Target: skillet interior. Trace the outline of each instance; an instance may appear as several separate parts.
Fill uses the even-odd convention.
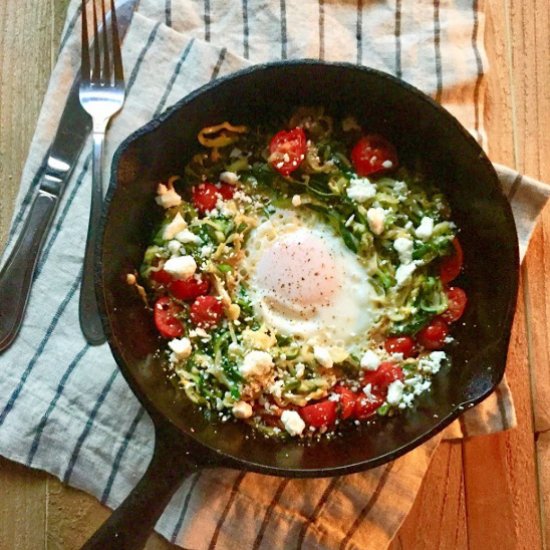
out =
[[[474,140],[447,113],[417,91],[382,73],[349,65],[312,62],[291,62],[260,66],[219,81],[182,100],[173,109],[129,138],[116,154],[107,202],[96,283],[110,345],[126,379],[148,410],[165,417],[181,433],[215,452],[214,456],[254,470],[283,475],[314,476],[348,473],[371,467],[398,456],[443,428],[465,408],[488,394],[502,378],[517,289],[518,257],[515,228],[509,205],[501,191],[493,168]],[[454,327],[453,368],[436,376],[431,394],[420,399],[418,409],[392,419],[377,419],[369,425],[351,429],[344,437],[307,446],[293,441],[284,443],[253,436],[244,424],[212,424],[169,384],[154,353],[160,343],[151,318],[136,295],[124,282],[125,274],[139,266],[151,232],[160,215],[154,204],[156,183],[180,172],[197,147],[196,136],[201,127],[227,120],[236,123],[256,123],[273,112],[288,115],[298,105],[324,105],[331,114],[353,115],[370,131],[382,133],[395,144],[403,164],[413,165],[419,158],[425,171],[441,185],[453,208],[453,216],[461,230],[461,240],[465,254],[465,270],[459,284],[466,289],[470,302],[462,323]]]

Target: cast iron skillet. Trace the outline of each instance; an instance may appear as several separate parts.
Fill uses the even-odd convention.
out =
[[[138,548],[143,545],[156,520],[185,476],[197,468],[221,466],[289,477],[315,477],[348,474],[377,466],[401,456],[444,428],[465,409],[479,402],[493,390],[503,376],[518,283],[518,256],[516,230],[509,205],[501,191],[494,169],[480,147],[452,116],[416,89],[386,74],[348,64],[331,64],[314,61],[296,61],[255,66],[210,84],[187,97],[124,141],[115,156],[96,268],[96,289],[105,329],[113,353],[126,380],[154,421],[156,432],[154,456],[147,472],[129,497],[87,544],[86,548]],[[459,284],[466,289],[470,301],[463,322],[454,327],[455,344],[451,348],[453,368],[436,376],[431,394],[423,397],[416,409],[395,418],[379,418],[336,439],[307,446],[295,441],[279,442],[253,436],[244,423],[214,424],[205,420],[202,414],[167,382],[155,352],[160,343],[149,312],[125,280],[125,275],[140,265],[143,253],[160,213],[154,206],[155,184],[179,173],[197,148],[196,134],[202,127],[228,120],[235,124],[253,124],[276,112],[286,117],[299,105],[323,105],[333,115],[354,115],[368,131],[381,133],[396,145],[402,164],[414,166],[418,160],[428,175],[438,181],[451,202],[465,255],[464,274]]]

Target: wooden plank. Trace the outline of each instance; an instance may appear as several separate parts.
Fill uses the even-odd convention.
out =
[[[45,547],[46,515],[45,501],[46,497],[46,484],[45,477],[42,473],[34,471],[0,457],[0,506],[0,547],[12,550],[25,550]]]
[[[469,544],[471,548],[498,548],[502,550],[522,548],[537,549],[542,547],[542,537],[539,513],[538,488],[532,418],[525,324],[525,311],[521,298],[518,303],[508,356],[507,376],[514,395],[518,424],[516,429],[488,436],[476,437],[464,441],[464,466]]]
[[[538,435],[536,443],[538,462],[538,469],[540,477],[541,495],[541,499],[543,503],[541,514],[542,527],[544,543],[544,548],[548,548],[550,543],[550,519],[545,511],[550,510],[550,432],[545,432]]]
[[[52,49],[57,47],[59,38],[53,27],[53,3],[30,0],[3,0],[0,4],[0,21],[3,29],[0,35],[0,109],[0,182],[2,182],[2,201],[0,201],[0,250],[4,246],[13,210],[13,204],[18,190],[23,165],[35,127],[38,114],[48,82],[52,66]]]
[[[460,550],[468,548],[464,483],[462,468],[462,445],[460,441],[454,442],[444,442],[440,445],[433,458],[428,471],[412,509],[388,550],[445,550],[449,549]]]
[[[513,3],[511,10],[514,24],[511,30],[512,50],[512,66],[516,88],[517,135],[518,165],[523,172],[546,181],[550,183],[550,134],[548,130],[550,123],[550,95],[548,88],[550,81],[550,43],[548,36],[550,25],[550,6],[546,0],[530,0],[529,2]],[[526,291],[526,305],[529,319],[530,357],[533,376],[535,429],[541,431],[550,430],[550,283],[548,277],[550,273],[550,207],[547,207],[535,232],[525,264]]]
[[[58,480],[50,476],[48,482],[48,515],[47,548],[69,550],[78,549],[110,515],[109,509],[103,506],[93,497],[81,491],[64,485]],[[146,544],[146,550],[167,550],[180,548],[169,543],[154,532]]]

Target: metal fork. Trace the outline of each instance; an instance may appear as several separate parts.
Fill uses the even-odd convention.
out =
[[[94,40],[91,60],[88,33],[88,19],[86,13],[86,1],[82,0],[82,42],[81,83],[79,93],[80,103],[93,119],[93,163],[91,204],[79,306],[79,318],[82,331],[89,344],[98,345],[106,341],[98,311],[94,287],[95,246],[101,216],[103,199],[102,168],[103,147],[107,126],[111,117],[121,109],[125,99],[125,87],[119,37],[114,0],[110,0],[111,16],[110,20],[111,34],[110,41],[106,19],[105,0],[92,0]],[[98,37],[98,17],[96,5],[101,2],[102,41]]]

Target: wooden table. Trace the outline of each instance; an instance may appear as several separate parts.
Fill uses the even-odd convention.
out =
[[[519,428],[505,433],[442,444],[435,455],[413,509],[398,535],[391,549],[538,549],[550,540],[550,338],[550,208],[545,210],[522,268],[522,282],[511,343],[507,374],[515,396]],[[492,159],[550,183],[550,0],[486,0],[486,48],[490,63],[485,119]],[[68,0],[0,0],[0,179],[3,191],[0,209],[0,246],[4,245],[23,164],[56,54]],[[109,514],[93,497],[63,485],[52,476],[0,459],[0,549],[34,549],[42,548],[70,550],[79,546]],[[155,534],[148,543],[147,549],[174,548]]]

